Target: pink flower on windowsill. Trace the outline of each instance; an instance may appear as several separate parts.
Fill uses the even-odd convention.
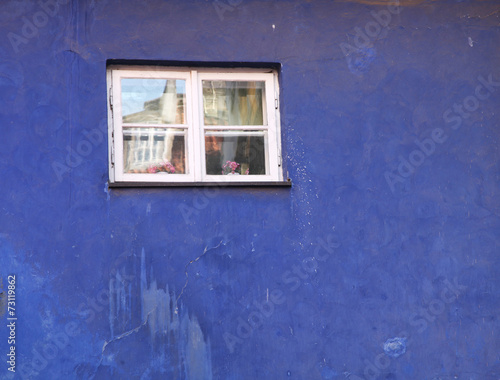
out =
[[[150,165],[147,169],[148,173],[155,173],[159,172],[159,170],[157,166],[155,165]]]
[[[232,161],[226,161],[226,162],[222,167],[222,173],[223,175],[236,174],[240,174],[241,170],[240,168],[240,164],[236,162]]]
[[[169,161],[165,161],[165,162],[150,165],[147,170],[149,174],[150,173],[167,172],[165,173],[173,174],[176,172],[175,168]]]

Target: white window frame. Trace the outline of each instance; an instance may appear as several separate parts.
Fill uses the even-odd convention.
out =
[[[283,182],[283,177],[281,150],[281,137],[279,107],[279,97],[278,76],[276,70],[266,69],[226,69],[175,67],[123,66],[109,66],[107,72],[108,91],[109,161],[109,180],[111,184],[116,183],[165,183],[218,183]],[[186,92],[185,111],[186,125],[167,124],[160,127],[186,129],[185,151],[186,163],[188,169],[186,174],[138,173],[124,173],[123,164],[123,133],[121,91],[121,78],[181,79],[186,81]],[[261,81],[265,83],[265,90],[264,119],[268,122],[263,126],[204,126],[202,80],[255,81]],[[266,163],[269,171],[264,175],[206,175],[206,170],[204,134],[205,129],[214,130],[267,130]],[[143,124],[145,128],[159,127],[152,124]]]

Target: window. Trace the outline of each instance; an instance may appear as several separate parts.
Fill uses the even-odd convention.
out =
[[[155,183],[159,184],[178,183],[227,183],[283,182],[279,122],[277,73],[269,69],[218,69],[112,66],[108,68],[110,129],[110,183]]]

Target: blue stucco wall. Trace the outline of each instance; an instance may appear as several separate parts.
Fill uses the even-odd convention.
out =
[[[388,1],[278,0],[181,0],[86,0],[34,1],[2,0],[0,7],[0,272],[1,280],[0,379],[339,379],[500,380],[499,198],[500,8],[498,1],[405,1],[398,7]],[[282,136],[284,163],[293,188],[215,188],[107,189],[106,62],[110,59],[239,62],[275,62],[280,64]],[[8,275],[15,276],[15,328],[7,312]],[[15,374],[6,360],[12,345],[15,349]],[[13,330],[16,345],[7,342]]]

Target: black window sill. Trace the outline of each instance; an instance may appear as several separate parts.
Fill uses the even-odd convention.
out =
[[[148,188],[171,187],[246,187],[250,188],[261,187],[291,187],[292,183],[290,179],[286,181],[252,182],[170,182],[172,183],[161,182],[108,182],[108,188]]]

